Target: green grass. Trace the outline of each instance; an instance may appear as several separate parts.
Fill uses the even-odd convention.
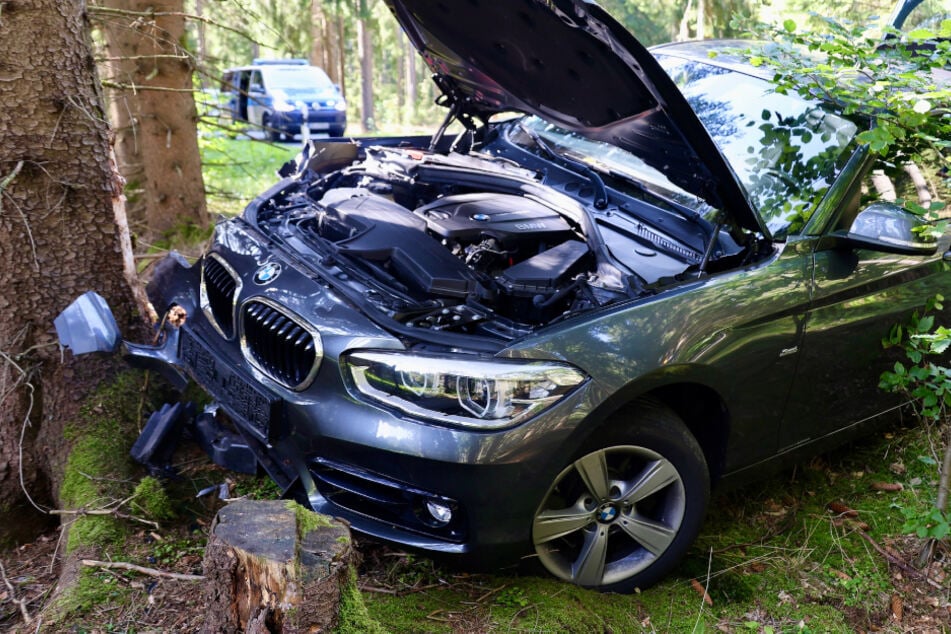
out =
[[[210,213],[231,216],[239,214],[250,201],[279,180],[277,170],[286,162],[295,157],[299,150],[299,144],[276,144],[251,138],[239,132],[233,136],[205,131],[199,138],[208,206]]]
[[[277,170],[286,162],[294,158],[300,150],[301,142],[275,143],[250,137],[243,126],[225,128],[199,125],[199,144],[209,211],[214,214],[233,216],[239,214],[249,202],[279,180]],[[437,126],[437,122],[430,127],[398,127],[394,126],[374,132],[377,136],[430,134]],[[462,129],[452,126],[449,133],[456,133]],[[354,123],[352,134],[358,134]]]
[[[934,468],[916,458],[928,453],[927,428],[887,432],[750,487],[714,496],[702,533],[681,566],[664,583],[629,596],[600,594],[544,578],[497,575],[467,575],[445,570],[423,557],[402,555],[385,568],[367,572],[386,592],[371,588],[365,595],[370,615],[394,632],[484,631],[489,632],[641,632],[849,632],[886,626],[890,598],[895,592],[888,563],[857,531],[862,521],[867,534],[880,545],[901,534],[904,507],[929,508],[933,493]],[[833,501],[859,512],[856,519],[842,518],[828,508]],[[898,492],[882,492],[871,487],[874,482],[901,482],[905,488]],[[695,584],[706,588],[713,605],[705,604]]]

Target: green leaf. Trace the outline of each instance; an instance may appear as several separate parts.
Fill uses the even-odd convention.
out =
[[[907,38],[912,41],[916,41],[929,40],[937,39],[936,34],[932,31],[928,29],[916,29],[907,34]]]
[[[796,24],[794,20],[788,19],[783,22],[783,27],[787,33],[791,33],[795,32],[796,28]]]

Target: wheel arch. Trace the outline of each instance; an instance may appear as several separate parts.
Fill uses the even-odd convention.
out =
[[[718,391],[706,384],[696,381],[663,382],[641,385],[639,389],[627,389],[608,402],[595,414],[602,422],[597,428],[625,424],[627,410],[638,407],[638,401],[649,399],[668,407],[680,418],[701,447],[709,469],[711,482],[715,483],[725,472],[728,441],[731,430],[730,417],[726,402]]]

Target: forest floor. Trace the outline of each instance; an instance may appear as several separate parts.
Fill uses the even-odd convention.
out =
[[[930,503],[935,475],[929,454],[936,429],[917,427],[891,429],[753,486],[715,495],[701,536],[683,564],[663,583],[633,595],[603,595],[546,578],[504,571],[494,574],[473,574],[445,567],[427,558],[356,536],[362,560],[358,582],[370,615],[392,632],[727,632],[951,632],[951,555],[946,541],[940,544],[930,566],[920,570],[913,567],[924,541],[901,530],[906,510],[923,513]],[[197,583],[115,569],[87,567],[65,617],[50,625],[37,621],[57,581],[63,546],[56,530],[0,554],[4,574],[0,588],[0,632],[198,632],[204,615]],[[267,478],[234,478],[206,460],[195,447],[185,447],[176,455],[180,477],[168,487],[176,506],[176,518],[157,529],[131,527],[124,540],[106,552],[108,558],[169,572],[200,574],[204,545],[214,513],[225,503],[212,494],[195,497],[203,489],[224,484],[230,497],[271,497],[277,492]]]

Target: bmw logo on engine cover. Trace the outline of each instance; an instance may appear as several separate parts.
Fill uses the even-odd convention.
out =
[[[276,279],[280,274],[282,269],[280,263],[269,262],[258,269],[253,278],[255,283],[261,285],[265,285]]]

